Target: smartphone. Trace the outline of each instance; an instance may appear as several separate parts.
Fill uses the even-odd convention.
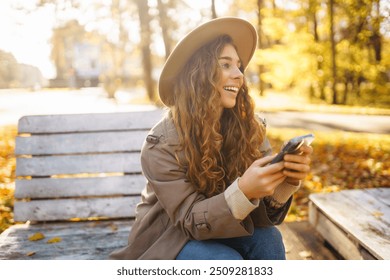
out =
[[[312,134],[308,134],[306,135],[298,136],[291,139],[290,139],[280,152],[277,155],[270,163],[271,164],[276,163],[282,161],[285,154],[292,154],[299,150],[299,149],[303,144],[310,145],[314,139],[314,135]]]

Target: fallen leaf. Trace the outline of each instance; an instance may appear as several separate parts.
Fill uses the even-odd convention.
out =
[[[44,234],[40,232],[37,232],[32,235],[28,237],[28,240],[33,241],[37,241],[45,238]]]
[[[118,228],[115,224],[111,224],[110,227],[112,231],[117,231],[118,229]]]
[[[311,251],[302,251],[300,252],[299,253],[300,257],[305,258],[310,258],[312,255]]]
[[[379,218],[385,214],[383,213],[378,211],[374,211],[372,214],[375,218]]]
[[[61,242],[62,240],[62,238],[60,237],[54,237],[50,239],[47,241],[48,244]]]
[[[31,251],[33,252],[29,252],[25,255],[27,256],[31,256],[35,255],[36,252],[35,252]]]

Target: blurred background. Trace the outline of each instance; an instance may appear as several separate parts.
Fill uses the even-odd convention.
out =
[[[180,38],[196,26],[212,18],[224,16],[237,16],[248,20],[256,26],[259,34],[258,48],[246,73],[257,110],[266,116],[269,124],[268,135],[276,151],[287,138],[309,131],[316,134],[312,171],[299,192],[288,216],[289,220],[307,219],[307,194],[314,192],[326,192],[349,188],[390,187],[390,1],[383,0],[197,0],[1,0],[0,5],[0,232],[13,223],[12,214],[15,164],[14,149],[18,118],[24,115],[39,114],[148,110],[162,105],[158,99],[157,84],[162,65]]]

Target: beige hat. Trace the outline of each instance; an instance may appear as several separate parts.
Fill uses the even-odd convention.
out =
[[[222,17],[207,22],[199,26],[186,35],[176,46],[168,58],[161,73],[159,81],[159,95],[162,102],[167,106],[173,105],[173,100],[172,98],[175,79],[191,56],[201,47],[221,35],[228,35],[232,38],[233,42],[237,49],[238,56],[240,57],[241,63],[244,69],[246,68],[254,53],[257,43],[257,33],[252,24],[245,20],[234,17]]]

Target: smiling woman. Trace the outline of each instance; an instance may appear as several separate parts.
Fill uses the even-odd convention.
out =
[[[159,93],[161,100],[168,108],[168,112],[152,129],[141,151],[142,171],[148,181],[142,195],[142,201],[137,205],[135,222],[130,233],[128,246],[112,253],[110,258],[117,259],[285,259],[285,251],[280,232],[275,226],[283,221],[291,204],[292,194],[300,187],[300,181],[308,172],[312,149],[304,144],[300,150],[301,154],[293,156],[293,160],[269,164],[273,158],[271,148],[265,134],[265,125],[254,115],[254,104],[248,92],[244,72],[256,49],[257,35],[255,28],[248,22],[239,18],[228,17],[212,20],[194,29],[179,42],[164,65],[159,82]],[[285,164],[290,164],[291,172],[284,171]]]

